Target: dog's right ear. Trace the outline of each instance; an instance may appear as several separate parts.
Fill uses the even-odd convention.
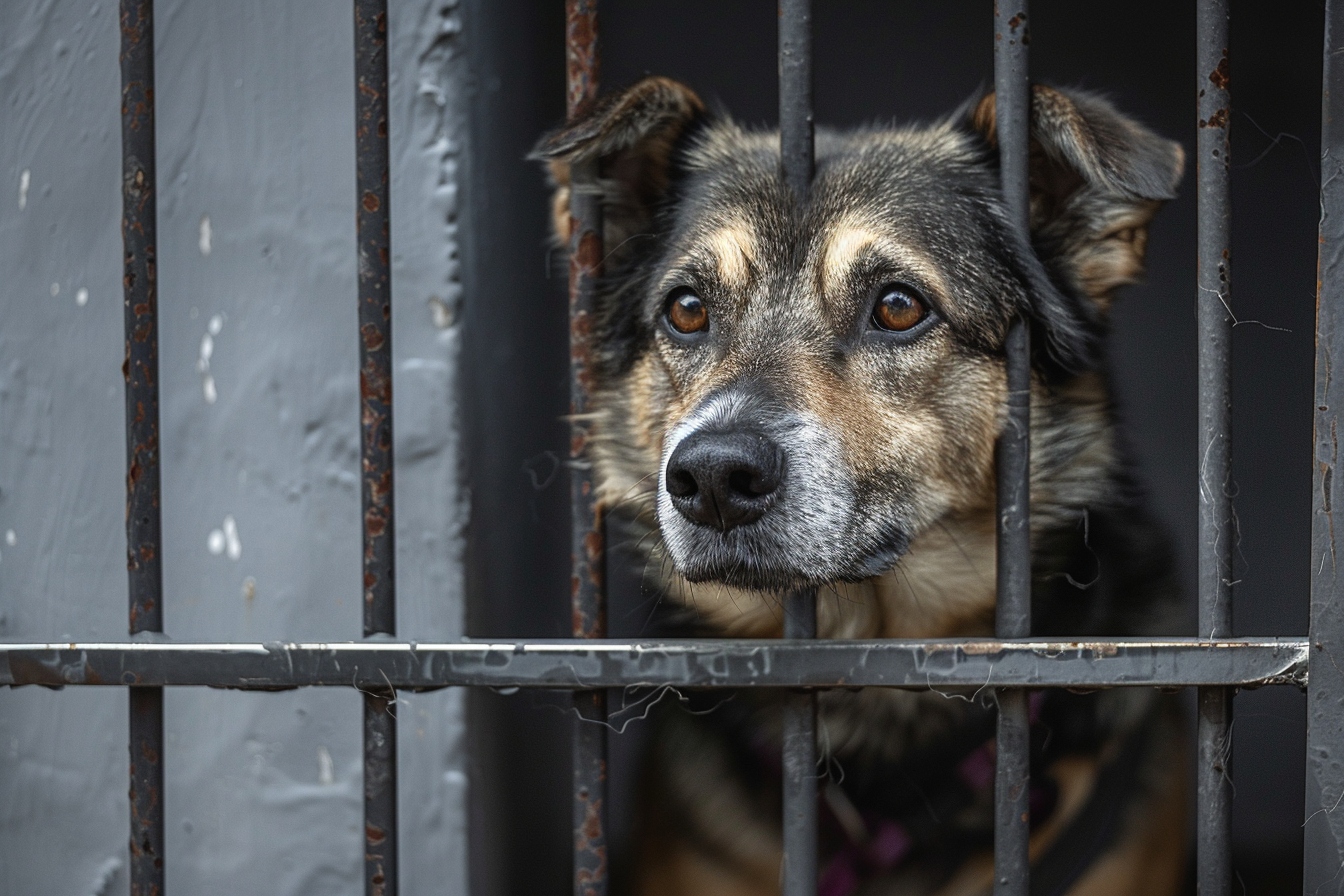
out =
[[[625,90],[600,98],[586,113],[543,137],[529,157],[548,163],[554,190],[552,206],[554,232],[558,242],[567,243],[573,231],[569,211],[573,167],[589,162],[596,167],[597,185],[603,197],[604,227],[608,247],[620,246],[626,238],[647,228],[657,202],[667,193],[673,154],[680,138],[705,114],[704,104],[692,90],[679,82],[664,77],[647,77]]]

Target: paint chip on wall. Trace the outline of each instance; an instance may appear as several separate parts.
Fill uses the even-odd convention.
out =
[[[318,780],[321,785],[330,785],[334,783],[334,763],[331,754],[325,746],[319,746],[317,751],[318,767]]]
[[[225,554],[230,560],[240,560],[242,550],[241,543],[235,519],[231,515],[227,515],[224,519],[222,527],[211,531],[207,540],[207,547],[210,553],[216,555]]]
[[[202,384],[204,400],[209,404],[214,404],[218,397],[215,381],[210,371],[210,362],[213,354],[214,342],[214,337],[221,332],[223,324],[223,315],[217,314],[212,316],[208,324],[207,332],[202,338],[198,357],[197,368],[203,378]]]

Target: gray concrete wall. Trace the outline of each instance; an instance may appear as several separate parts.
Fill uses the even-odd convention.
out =
[[[353,639],[361,635],[354,225],[353,22],[348,3],[159,0],[157,25],[162,433],[166,631],[178,639]],[[117,5],[109,0],[2,1],[0,24],[0,640],[119,639],[126,635],[124,533]],[[394,0],[390,16],[399,633],[409,639],[445,639],[463,634],[463,543],[466,512],[456,431],[461,290],[457,190],[464,162],[465,70],[456,0]],[[167,697],[167,876],[174,893],[361,893],[360,700],[355,692],[242,693],[172,690]],[[109,894],[126,892],[126,695],[120,690],[0,691],[0,894]],[[444,693],[408,697],[400,708],[404,893],[461,893],[466,881],[463,695]]]

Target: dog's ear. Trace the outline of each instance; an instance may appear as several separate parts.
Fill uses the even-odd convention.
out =
[[[586,113],[543,137],[529,158],[547,162],[554,188],[552,207],[554,233],[559,242],[567,243],[571,235],[569,208],[572,169],[577,165],[590,162],[596,166],[597,186],[603,197],[604,227],[608,247],[620,246],[626,238],[645,229],[659,200],[666,194],[675,148],[680,138],[705,114],[704,104],[688,86],[664,77],[647,77],[625,90],[602,97]]]
[[[1143,271],[1148,225],[1162,202],[1173,198],[1184,168],[1184,153],[1180,144],[1161,137],[1116,110],[1107,100],[1084,92],[1058,90],[1042,85],[1032,86],[1029,172],[1031,237],[1036,251],[1053,276],[1074,293],[1091,298],[1103,314],[1109,307],[1115,288],[1138,280]],[[996,146],[995,97],[991,93],[976,103],[970,116],[972,127]]]

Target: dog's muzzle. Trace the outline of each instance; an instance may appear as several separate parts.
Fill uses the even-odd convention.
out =
[[[690,582],[717,581],[748,589],[770,590],[866,577],[891,566],[906,545],[898,530],[884,524],[885,514],[862,512],[839,439],[819,420],[757,391],[734,389],[713,396],[680,423],[665,440],[657,512],[662,539],[678,572]]]
[[[781,448],[764,433],[751,431],[714,431],[700,430],[682,440],[669,459],[666,471],[666,489],[676,510],[691,522],[715,528],[722,532],[759,520],[775,502],[784,478],[785,457]]]

